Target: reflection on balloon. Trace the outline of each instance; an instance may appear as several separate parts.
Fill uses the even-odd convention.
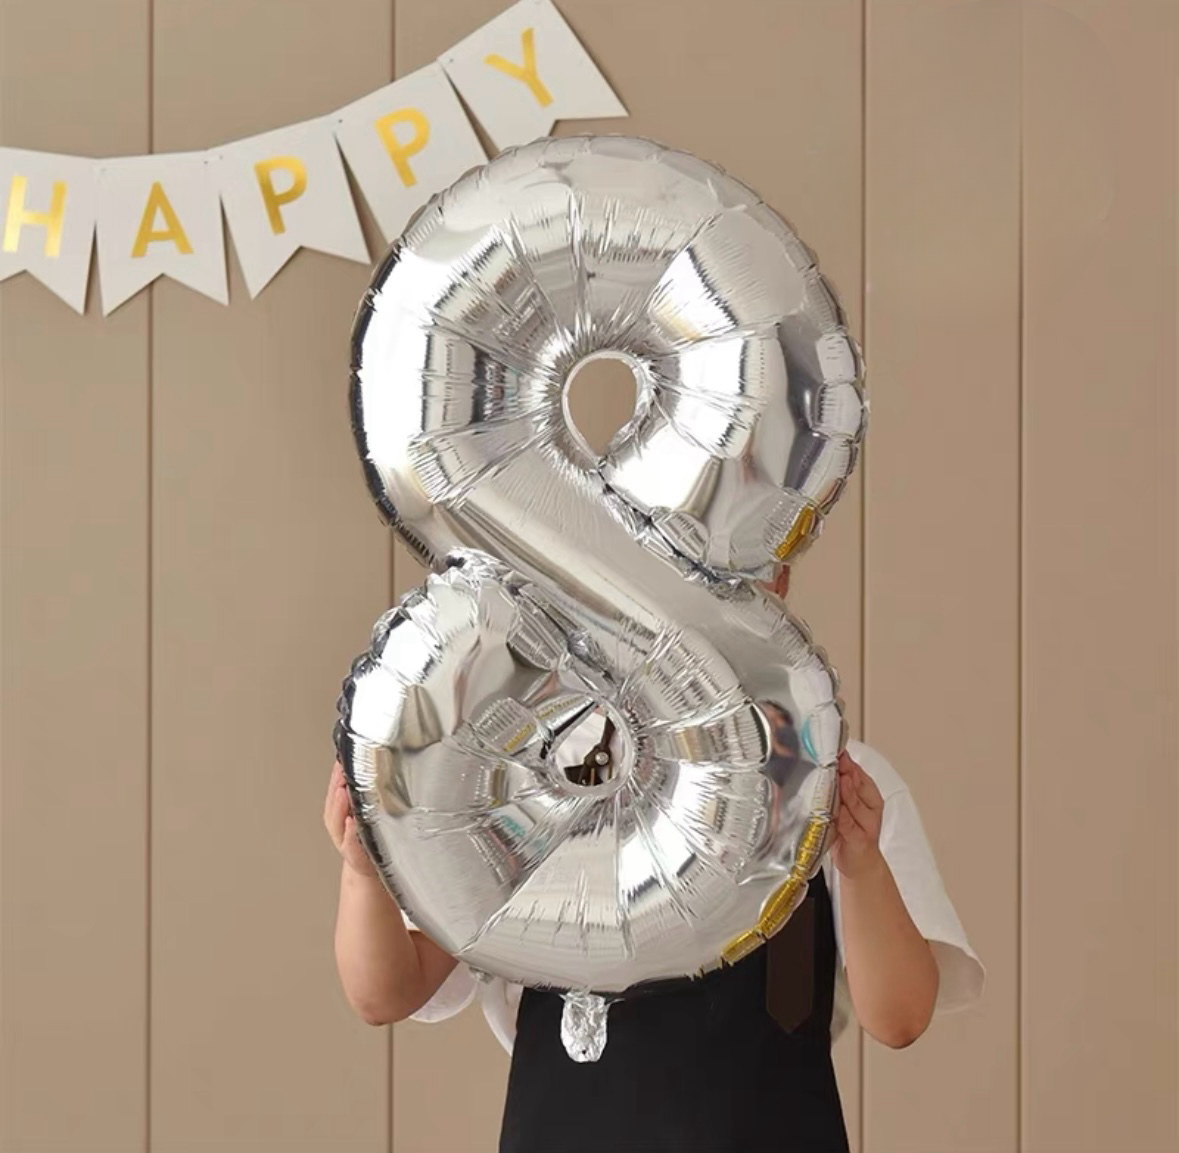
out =
[[[845,737],[836,676],[802,624],[754,583],[808,547],[853,469],[865,419],[859,355],[828,286],[795,233],[746,187],[704,162],[639,139],[591,137],[543,141],[504,153],[427,205],[380,265],[355,319],[351,402],[354,432],[371,492],[384,516],[433,574],[377,623],[370,648],[345,681],[336,736],[366,844],[390,889],[418,926],[477,971],[566,993],[563,1041],[576,1060],[600,1055],[610,1000],[656,981],[701,973],[747,954],[786,922],[820,863],[835,800],[835,765]],[[626,358],[638,380],[636,412],[598,457],[567,420],[564,391],[576,367],[602,353]]]

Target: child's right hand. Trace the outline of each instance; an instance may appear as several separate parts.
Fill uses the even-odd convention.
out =
[[[358,836],[356,822],[352,813],[350,796],[340,763],[338,761],[333,765],[324,811],[324,824],[346,866],[361,876],[376,878],[376,869]]]

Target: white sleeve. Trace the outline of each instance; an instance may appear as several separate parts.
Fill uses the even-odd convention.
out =
[[[957,913],[946,891],[914,800],[907,788],[886,799],[881,834],[882,850],[909,913],[919,932],[930,942],[939,970],[939,987],[935,1010],[944,1013],[965,1008],[980,998],[985,981],[985,970],[969,942]]]
[[[477,991],[477,981],[467,965],[459,962],[430,1000],[411,1016],[411,1020],[428,1023],[449,1019],[467,1008],[475,999]],[[403,917],[408,928],[412,931],[418,930],[403,912]]]
[[[878,752],[855,742],[849,742],[849,751],[858,764],[875,780],[885,798],[880,845],[907,909],[918,931],[930,942],[939,968],[939,989],[935,1010],[942,1013],[963,1009],[980,998],[985,982],[985,971],[967,936],[943,883],[915,801],[899,775]],[[836,934],[842,960],[842,928],[838,911],[839,871],[831,869]]]

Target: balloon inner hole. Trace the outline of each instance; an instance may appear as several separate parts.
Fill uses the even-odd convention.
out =
[[[599,708],[582,721],[555,752],[555,757],[562,773],[570,783],[581,787],[592,788],[609,782],[617,775],[619,754],[615,722]]]
[[[570,426],[594,456],[603,456],[611,439],[635,414],[638,402],[638,379],[636,362],[624,354],[612,352],[593,353],[575,365],[567,378],[563,395],[565,416]]]

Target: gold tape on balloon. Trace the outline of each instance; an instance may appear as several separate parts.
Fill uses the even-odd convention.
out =
[[[805,896],[806,888],[818,865],[830,823],[828,819],[816,818],[809,822],[800,841],[795,864],[790,875],[768,898],[755,927],[735,937],[722,952],[722,960],[728,964],[735,964],[753,952],[782,928]]]

